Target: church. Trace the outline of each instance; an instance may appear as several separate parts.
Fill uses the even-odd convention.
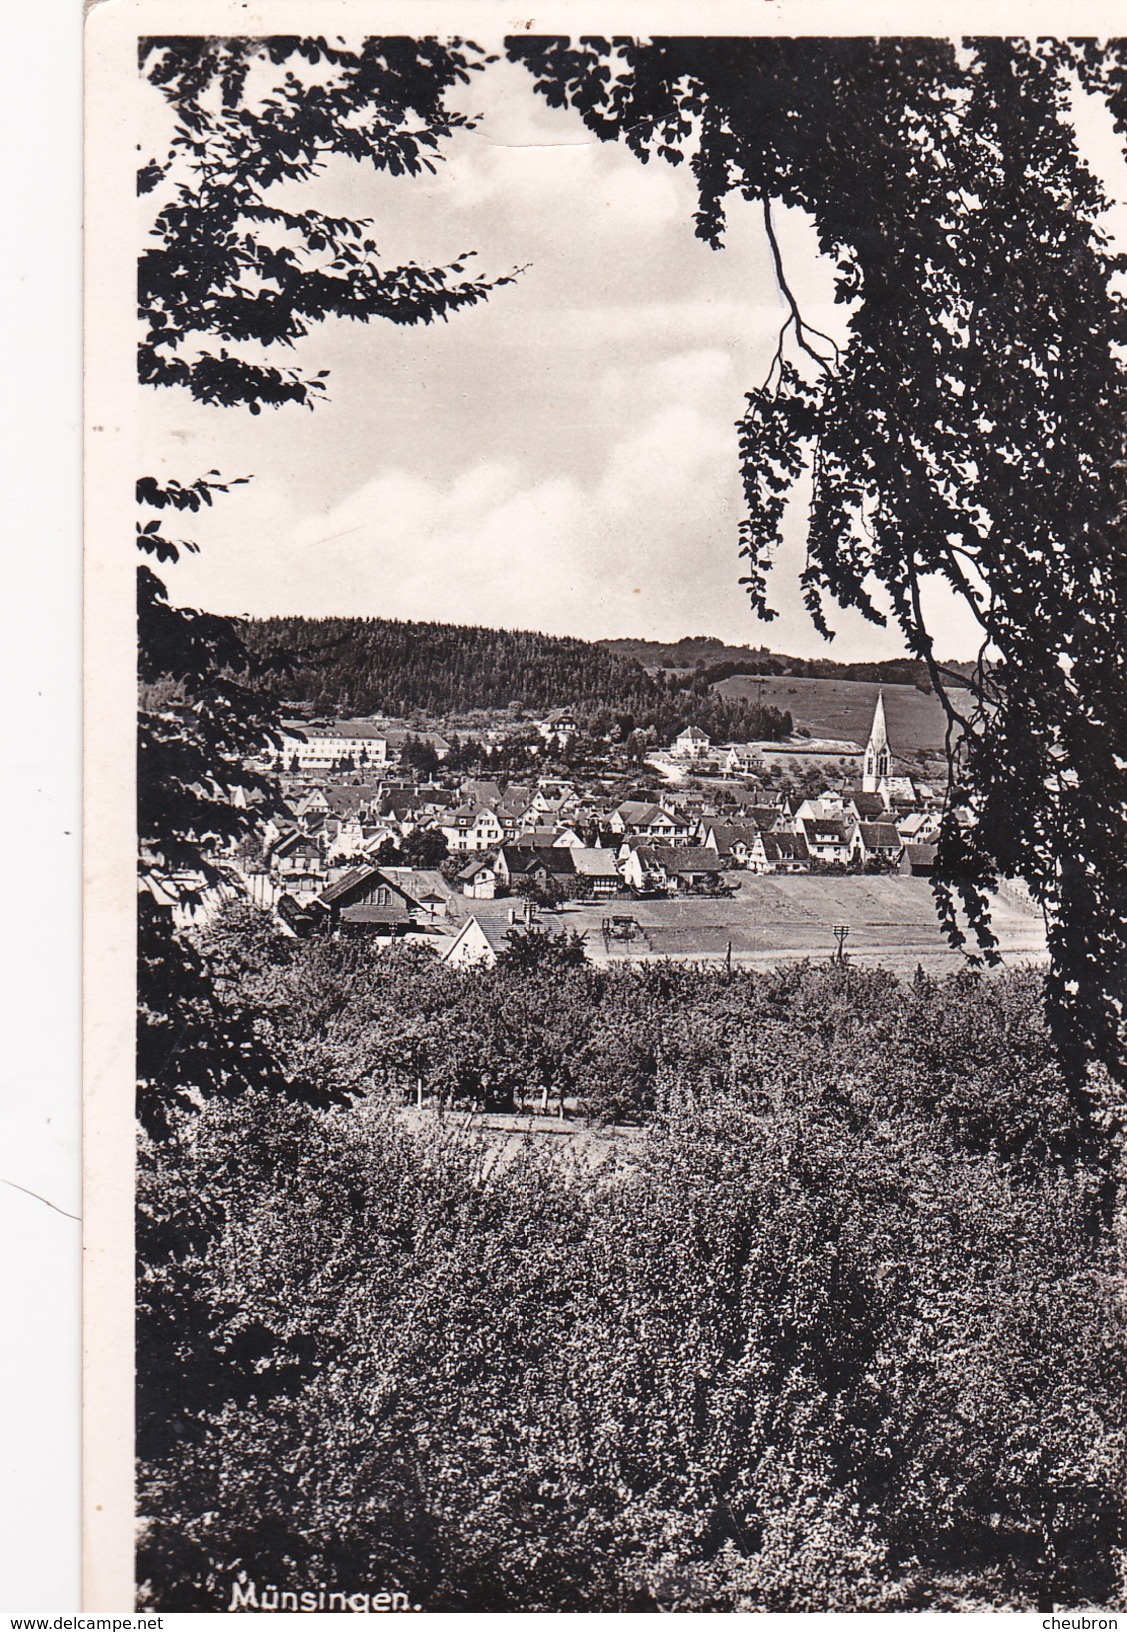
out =
[[[912,804],[921,797],[928,798],[931,791],[907,775],[894,773],[894,756],[888,734],[882,690],[877,697],[869,738],[863,754],[861,792],[879,795],[887,809],[894,805]]]
[[[883,692],[879,692],[875,707],[872,725],[863,760],[862,791],[868,793],[882,792],[881,784],[887,782],[892,773],[892,755],[887,733]]]

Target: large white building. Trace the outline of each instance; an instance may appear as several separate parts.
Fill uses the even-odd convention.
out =
[[[345,720],[328,725],[313,725],[292,721],[282,723],[283,744],[282,755],[287,769],[295,756],[301,773],[327,772],[342,765],[354,769],[386,765],[388,757],[388,738],[370,722]]]

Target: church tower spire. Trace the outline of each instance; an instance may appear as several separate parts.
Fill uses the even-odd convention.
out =
[[[882,690],[876,702],[871,730],[864,757],[862,786],[863,792],[877,792],[881,782],[891,774],[891,752],[888,740]]]

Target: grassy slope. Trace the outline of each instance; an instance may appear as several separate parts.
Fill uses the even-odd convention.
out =
[[[749,698],[791,713],[796,729],[804,724],[812,734],[850,738],[863,746],[867,740],[878,693],[883,690],[889,734],[894,752],[909,754],[917,749],[932,751],[942,750],[946,720],[938,701],[912,687],[850,680],[769,676],[765,677],[736,677],[718,683],[715,689],[724,696]]]

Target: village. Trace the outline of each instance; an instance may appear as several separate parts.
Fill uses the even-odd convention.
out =
[[[241,898],[271,913],[285,935],[365,936],[376,947],[402,941],[431,948],[436,958],[455,967],[490,966],[516,934],[575,935],[593,964],[662,960],[766,967],[784,959],[834,957],[881,963],[897,972],[951,967],[955,957],[938,931],[930,879],[942,806],[942,766],[898,752],[889,738],[883,694],[877,698],[867,744],[801,734],[783,742],[715,744],[693,724],[631,766],[609,744],[579,769],[563,764],[578,727],[567,708],[525,725],[527,771],[512,779],[458,773],[447,737],[376,719],[284,722],[281,748],[262,767],[277,776],[284,807],[266,820],[260,841],[226,859],[231,882],[209,902]],[[1002,952],[1040,959],[1045,949],[1041,919],[1020,887],[1007,886],[994,902],[994,926]]]

